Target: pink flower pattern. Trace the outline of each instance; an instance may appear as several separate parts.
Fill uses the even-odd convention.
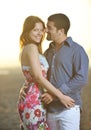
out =
[[[25,77],[26,82],[25,80],[25,82],[27,87],[25,90],[26,94],[26,96],[25,100],[21,102],[22,101],[19,101],[18,106],[18,110],[20,117],[21,120],[23,124],[23,127],[28,130],[50,130],[46,120],[46,110],[42,101],[41,100],[41,94],[43,93],[43,89],[36,83],[32,76],[32,73],[29,72],[30,68],[28,66],[22,69],[22,70]],[[44,57],[45,56],[40,55],[40,61],[41,65],[42,73],[45,78],[47,78],[47,75],[48,65]],[[46,67],[45,65],[46,63]]]

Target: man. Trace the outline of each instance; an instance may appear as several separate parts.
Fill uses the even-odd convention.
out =
[[[71,37],[67,37],[67,34],[70,27],[70,21],[68,17],[65,15],[60,13],[58,14],[54,14],[48,17],[47,28],[47,40],[51,40],[54,42],[51,42],[49,48],[46,50],[45,55],[47,59],[49,64],[48,79],[49,81],[66,95],[69,96],[75,100],[75,106],[69,109],[65,108],[60,102],[58,99],[53,98],[50,94],[46,93],[43,95],[42,96],[42,100],[46,103],[48,100],[48,107],[47,105],[48,115],[48,120],[50,127],[51,130],[79,130],[80,124],[80,110],[82,106],[81,96],[81,92],[84,85],[85,86],[87,82],[88,72],[88,57],[86,53],[82,47],[77,43],[73,41]]]

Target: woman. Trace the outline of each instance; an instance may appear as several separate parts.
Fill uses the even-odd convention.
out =
[[[26,89],[25,87],[26,96],[24,100],[19,100],[18,105],[18,109],[21,121],[22,122],[21,129],[28,130],[50,130],[50,128],[48,126],[46,119],[46,110],[42,101],[41,98],[42,93],[46,90],[45,89],[58,98],[59,98],[60,102],[62,102],[67,108],[68,104],[72,105],[74,104],[74,100],[71,99],[71,98],[64,95],[57,89],[46,79],[47,77],[48,64],[45,58],[42,54],[41,44],[44,38],[45,32],[45,25],[43,21],[39,18],[35,16],[30,16],[26,18],[23,26],[23,30],[22,33],[20,37],[20,43],[21,51],[20,58],[22,71],[25,77],[25,81]]]

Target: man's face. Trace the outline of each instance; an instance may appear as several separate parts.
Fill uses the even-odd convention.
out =
[[[54,22],[50,21],[49,22],[48,20],[47,25],[46,31],[47,35],[46,39],[49,40],[56,41],[56,39],[58,35],[58,31],[54,24]]]

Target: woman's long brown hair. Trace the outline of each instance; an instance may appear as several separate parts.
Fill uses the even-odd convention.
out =
[[[35,24],[40,22],[44,25],[43,26],[45,30],[45,24],[39,17],[35,16],[28,16],[25,20],[23,25],[23,29],[20,37],[20,49],[22,49],[22,47],[28,44],[31,44],[32,42],[32,40],[29,36],[30,31],[35,27]],[[39,46],[38,47],[39,53],[42,53],[42,45],[41,44],[44,38],[44,36],[39,44],[35,44]]]

